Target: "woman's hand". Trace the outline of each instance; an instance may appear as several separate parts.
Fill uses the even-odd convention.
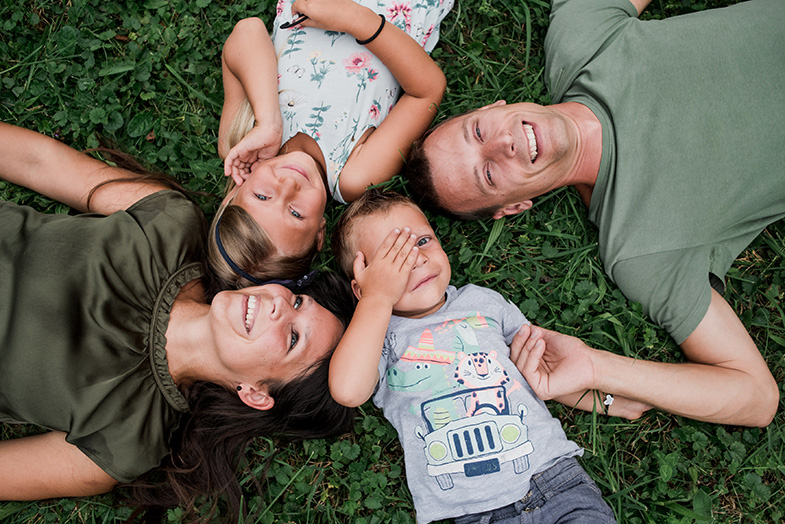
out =
[[[225,176],[232,176],[238,186],[242,184],[256,162],[276,156],[281,146],[282,134],[281,127],[274,125],[262,125],[256,124],[247,135],[229,151],[224,162]]]
[[[416,238],[407,226],[402,230],[393,230],[380,246],[367,265],[363,252],[358,252],[353,267],[355,278],[353,285],[358,298],[366,299],[371,298],[383,301],[391,307],[399,301],[405,290],[419,251],[415,245]]]

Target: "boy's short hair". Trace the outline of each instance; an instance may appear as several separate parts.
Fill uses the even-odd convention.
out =
[[[354,228],[360,220],[372,215],[385,212],[397,205],[408,205],[420,209],[411,199],[397,192],[375,188],[369,188],[362,195],[345,209],[334,229],[331,241],[331,248],[342,270],[349,279],[353,279],[353,264],[357,250]],[[373,253],[366,253],[367,258]]]

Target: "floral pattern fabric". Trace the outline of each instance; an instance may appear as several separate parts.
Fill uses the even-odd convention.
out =
[[[293,0],[279,0],[272,38],[278,59],[279,101],[284,125],[283,143],[301,132],[312,137],[319,144],[327,165],[328,186],[334,199],[345,204],[338,186],[339,175],[356,142],[369,128],[378,126],[389,113],[400,95],[400,85],[380,60],[348,34],[298,26],[288,29],[280,29],[280,25],[293,19],[291,5]],[[452,7],[454,0],[404,0],[398,1],[360,0],[356,2],[384,15],[387,22],[395,25],[411,36],[429,53],[438,41],[439,24]]]

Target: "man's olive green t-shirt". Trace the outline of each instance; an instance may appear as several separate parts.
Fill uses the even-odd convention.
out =
[[[43,214],[11,203],[0,203],[0,420],[30,423],[67,433],[67,439],[116,480],[126,483],[158,465],[169,450],[169,440],[188,405],[169,375],[164,346],[170,308],[182,285],[202,275],[201,258],[204,234],[204,218],[197,206],[175,191],[160,191],[141,200],[128,209],[108,216],[85,214],[75,216]]]
[[[587,105],[602,122],[603,153],[599,175],[590,201],[589,218],[599,227],[599,250],[607,272],[629,299],[642,303],[646,313],[681,343],[693,332],[709,309],[711,284],[721,292],[725,275],[735,258],[767,225],[785,216],[785,2],[781,0],[754,0],[729,7],[660,20],[641,21],[628,0],[570,0],[553,2],[550,27],[546,40],[546,72],[553,103],[573,101]]]

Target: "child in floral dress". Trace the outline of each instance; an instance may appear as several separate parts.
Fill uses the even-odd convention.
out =
[[[293,277],[303,274],[323,243],[325,222],[323,214],[329,194],[340,203],[354,200],[370,185],[384,182],[400,171],[412,143],[427,129],[436,114],[446,83],[443,73],[428,55],[438,40],[439,24],[452,7],[453,0],[399,1],[369,0],[280,0],[271,39],[260,19],[247,19],[239,22],[225,44],[223,54],[225,100],[219,133],[219,154],[225,158],[225,172],[230,178],[227,196],[214,221],[210,245],[212,266],[217,268],[224,286],[238,287],[275,277]],[[248,222],[248,232],[228,239],[239,221]],[[299,22],[301,13],[309,18]]]

